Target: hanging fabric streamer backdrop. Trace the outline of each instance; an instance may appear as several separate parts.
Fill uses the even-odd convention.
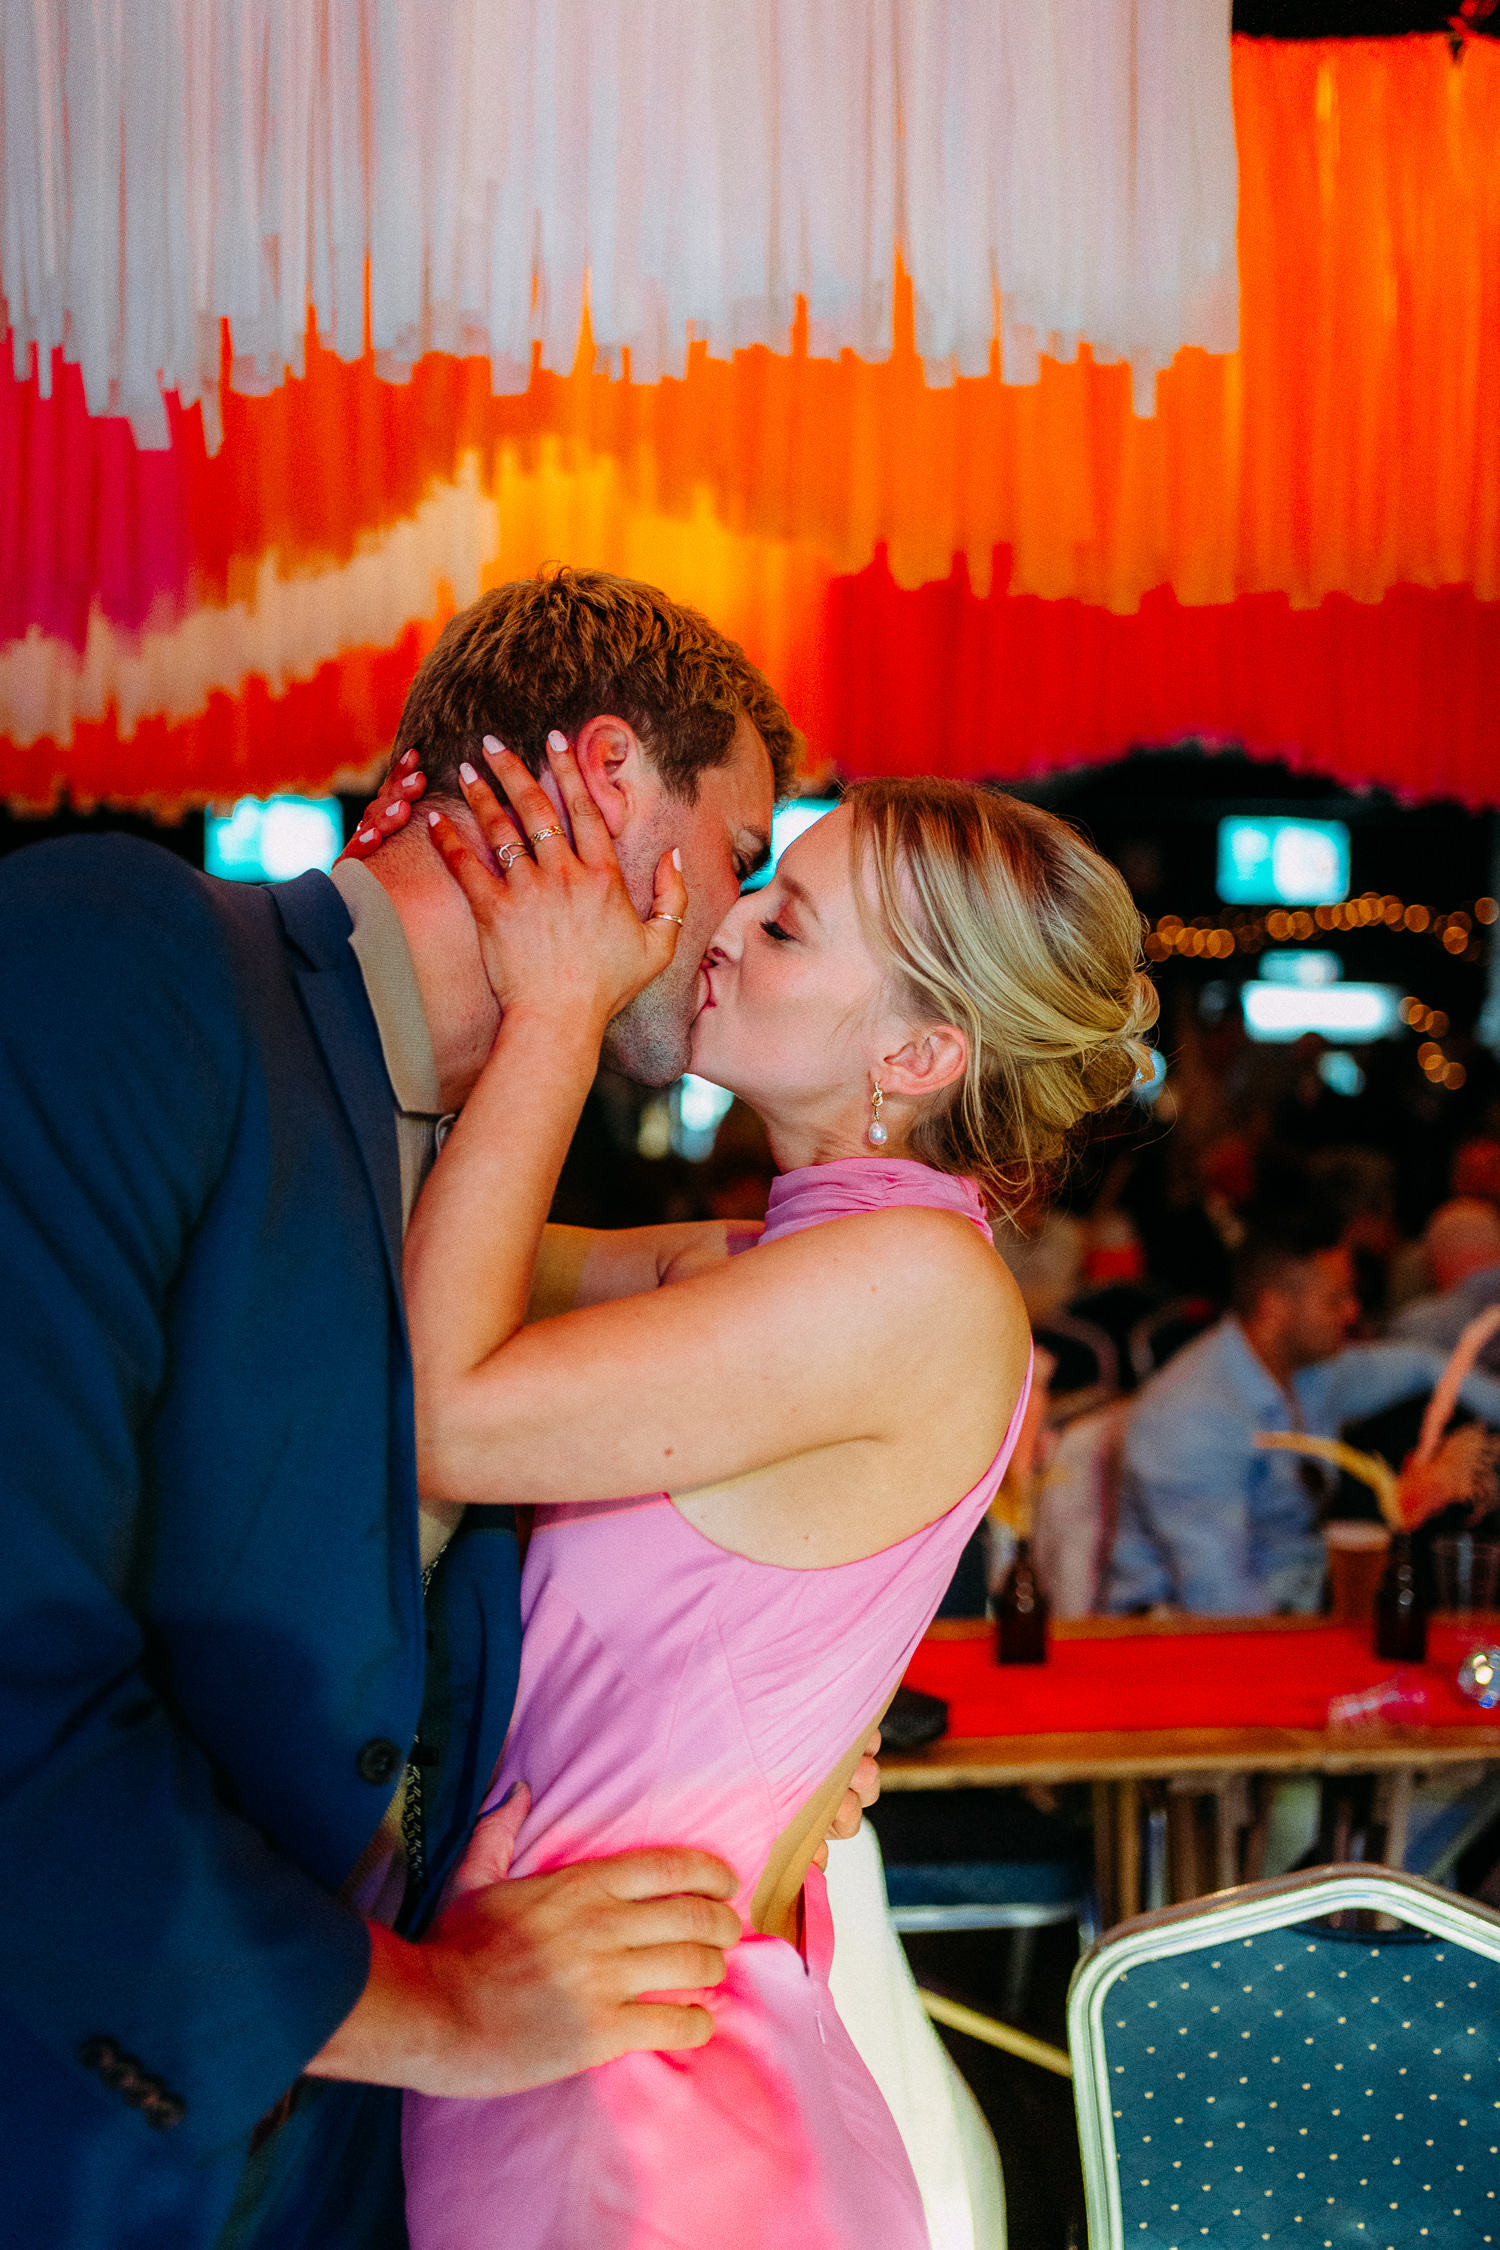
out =
[[[404,152],[406,188],[384,187],[360,140],[333,194],[333,114],[300,92],[311,153],[289,187],[284,144],[248,126],[218,206],[245,228],[237,261],[200,207],[166,199],[150,263],[175,224],[193,235],[174,327],[131,357],[117,285],[91,342],[42,253],[42,219],[18,214],[15,37],[93,12],[8,1],[4,63],[6,199],[0,258],[20,373],[0,374],[0,795],[170,804],[348,777],[385,751],[412,667],[454,605],[549,558],[601,564],[659,581],[739,634],[786,692],[817,757],[856,771],[1024,772],[1190,733],[1232,738],[1350,778],[1492,801],[1500,766],[1500,52],[1476,41],[1456,67],[1445,40],[1232,45],[1241,343],[1211,353],[1227,267],[1206,221],[1224,198],[1211,53],[1201,118],[1173,147],[1202,174],[1162,183],[1190,216],[1156,231],[1173,330],[1108,319],[1098,277],[1132,269],[1083,225],[1091,188],[1066,205],[1080,245],[1072,268],[1043,224],[1051,298],[1036,298],[1019,264],[997,294],[1003,180],[1038,186],[1002,138],[970,167],[981,112],[889,177],[843,112],[829,123],[840,166],[749,208],[755,247],[736,298],[694,296],[687,276],[729,272],[724,219],[631,195],[618,221],[638,243],[714,242],[714,258],[665,253],[629,306],[625,258],[577,227],[609,133],[579,48],[528,223],[526,320],[506,332],[494,296],[441,278],[494,270],[499,155],[479,207],[467,141],[431,129],[449,67],[473,72],[477,16],[456,3],[422,12],[443,33],[387,82],[376,49],[409,28],[400,5],[215,10],[191,82],[260,83],[220,36],[229,19],[289,38],[294,16],[319,28],[296,89],[318,85],[336,34],[410,117],[383,135],[373,97],[359,130]],[[920,51],[912,24],[966,13],[847,6],[778,12],[825,54],[860,52],[863,120],[897,87],[903,118],[960,114],[962,47]],[[1107,82],[1089,8],[976,9],[974,37],[1032,39],[1053,72],[1051,146],[1068,146],[1059,104],[1081,83],[1103,148]],[[1169,88],[1212,33],[1228,85],[1227,7],[1103,10],[1097,20],[1187,26],[1180,53],[1150,65]],[[312,213],[295,262],[266,222],[275,194]],[[79,269],[79,203],[58,184],[50,238]],[[776,115],[777,181],[817,132]],[[936,216],[971,177],[985,189],[950,243]],[[762,137],[776,75],[765,60],[741,106]],[[575,212],[571,268],[538,212]],[[772,12],[703,9],[743,39]],[[542,117],[536,48],[527,61],[528,119]],[[478,11],[536,33],[543,10]],[[41,372],[25,336],[63,338]],[[711,82],[732,42],[690,66]],[[699,105],[698,164],[717,113]],[[1156,365],[1155,416],[1135,412]],[[797,93],[818,85],[812,44]]]
[[[692,336],[722,357],[755,342],[785,349],[801,296],[815,352],[889,355],[895,244],[905,241],[916,278],[918,342],[933,378],[987,374],[1002,300],[1005,372],[1035,381],[1039,349],[1131,361],[1143,405],[1181,344],[1228,350],[1236,342],[1235,179],[1226,0],[1133,8],[1111,0],[795,0],[240,0],[136,0],[113,10],[78,0],[6,0],[3,267],[19,369],[32,345],[79,363],[91,412],[124,412],[144,445],[170,443],[160,389],[204,402],[213,446],[221,317],[233,324],[235,387],[262,392],[302,366],[309,307],[323,343],[348,360],[364,349],[364,267],[377,369],[399,380],[426,350],[487,355],[497,393],[524,392],[533,367],[571,368],[587,293],[595,351],[617,373],[627,352],[636,381],[682,372]]]

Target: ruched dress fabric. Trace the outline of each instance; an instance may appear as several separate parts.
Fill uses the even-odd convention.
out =
[[[749,1905],[773,1845],[883,1708],[937,1607],[963,1546],[993,1499],[1020,1427],[1029,1375],[999,1453],[976,1487],[935,1522],[879,1554],[842,1566],[802,1570],[759,1564],[717,1547],[660,1495],[539,1510],[523,1576],[523,1657],[513,1727],[487,1807],[524,1779],[533,1795],[510,1872],[525,1877],[591,1858],[660,1845],[695,1846],[723,1857],[742,1877],[735,1904],[747,1929],[713,1995],[714,2037],[702,2050],[630,2055],[548,2087],[483,2102],[407,2095],[403,2136],[412,2250],[809,2250],[928,2250],[920,2195],[895,2123],[840,2021],[827,1988],[832,1936],[822,1878],[813,1870],[804,1891],[804,1950],[749,1929]],[[765,1241],[847,1216],[906,1204],[953,1210],[990,1235],[975,1186],[903,1159],[855,1159],[786,1173],[772,1188]]]

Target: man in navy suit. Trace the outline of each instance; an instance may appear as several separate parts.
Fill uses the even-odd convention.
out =
[[[430,1924],[439,1890],[465,1846],[507,1726],[518,1658],[515,1537],[503,1509],[478,1511],[431,1560],[425,1616],[400,1270],[401,1228],[449,1116],[478,1074],[496,1019],[468,912],[423,837],[413,833],[364,866],[263,889],[214,883],[153,848],[115,837],[37,847],[0,867],[0,1246],[7,1437],[0,1459],[0,1795],[7,1817],[0,1871],[0,2124],[7,2233],[28,2250],[369,2249],[403,2241],[396,2135],[400,2087],[482,2095],[559,2077],[635,2045],[695,2044],[708,2030],[702,2010],[631,2009],[639,1992],[715,1982],[736,1932],[729,1873],[696,1853],[643,1854],[475,1892]],[[702,944],[769,843],[770,808],[794,741],[782,707],[733,643],[648,588],[570,572],[489,595],[450,625],[414,684],[397,751],[416,749],[433,788],[492,731],[539,768],[548,727],[564,728],[615,837],[632,897],[667,843],[680,848],[692,900],[678,965],[619,1019],[611,1060],[658,1084],[678,1075]]]

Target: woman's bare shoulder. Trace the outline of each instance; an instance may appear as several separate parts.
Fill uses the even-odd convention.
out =
[[[851,1561],[893,1545],[934,1518],[934,1492],[955,1501],[984,1473],[1002,1443],[1026,1374],[1030,1335],[1021,1296],[1003,1262],[970,1220],[949,1210],[907,1206],[853,1215],[773,1240],[739,1265],[758,1270],[759,1305],[739,1307],[735,1330],[762,1339],[753,1362],[763,1378],[769,1337],[786,1379],[777,1395],[776,1456],[756,1475],[737,1474],[718,1488],[673,1485],[674,1503],[716,1542],[759,1561],[803,1569]],[[721,1421],[737,1378],[730,1368],[717,1393]]]
[[[793,1250],[803,1260],[830,1253],[874,1267],[898,1261],[915,1279],[929,1274],[935,1282],[951,1283],[961,1277],[973,1288],[990,1288],[1019,1302],[1019,1294],[1003,1260],[974,1223],[961,1212],[927,1205],[904,1204],[846,1215],[760,1245],[762,1253]]]
[[[899,1294],[905,1319],[960,1334],[985,1351],[1024,1358],[1029,1346],[1029,1325],[1018,1287],[1001,1257],[969,1219],[957,1212],[927,1206],[905,1205],[843,1217],[763,1244],[741,1266],[755,1269],[762,1282],[794,1291],[814,1290],[828,1308]]]

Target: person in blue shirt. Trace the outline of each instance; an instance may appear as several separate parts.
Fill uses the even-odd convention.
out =
[[[1125,1439],[1118,1525],[1102,1605],[1112,1612],[1139,1612],[1165,1603],[1190,1612],[1242,1615],[1314,1611],[1320,1601],[1324,1564],[1318,1526],[1324,1479],[1318,1465],[1285,1451],[1257,1450],[1258,1431],[1298,1431],[1334,1438],[1347,1425],[1433,1388],[1447,1354],[1414,1344],[1347,1344],[1358,1310],[1350,1259],[1326,1213],[1295,1214],[1251,1232],[1237,1256],[1233,1309],[1146,1383],[1131,1410]],[[1462,1401],[1487,1422],[1500,1426],[1500,1382],[1478,1371],[1463,1385]]]

